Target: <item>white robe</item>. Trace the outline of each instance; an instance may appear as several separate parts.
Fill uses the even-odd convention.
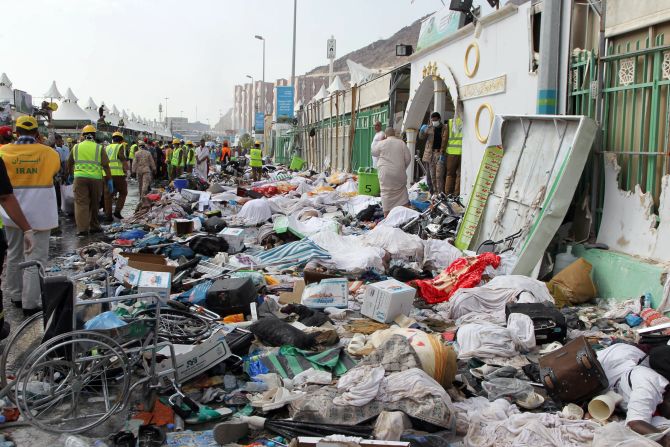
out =
[[[393,208],[397,206],[403,206],[409,203],[407,187],[407,177],[406,170],[411,161],[411,154],[406,144],[400,139],[394,137],[390,137],[377,143],[372,150],[372,155],[378,157],[378,172],[381,190],[382,207],[386,214]]]

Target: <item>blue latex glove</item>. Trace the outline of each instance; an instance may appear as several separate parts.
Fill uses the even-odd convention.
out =
[[[427,124],[423,124],[420,128],[420,133],[425,133],[425,132],[428,127],[428,125]]]
[[[107,182],[107,187],[110,194],[113,194],[114,192],[113,181],[112,179],[108,179]]]

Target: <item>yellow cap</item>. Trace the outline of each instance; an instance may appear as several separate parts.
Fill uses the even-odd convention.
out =
[[[117,131],[112,134],[112,137],[119,137],[123,138],[123,134],[121,132]]]
[[[32,116],[25,115],[20,117],[16,121],[16,127],[26,130],[33,130],[37,129],[38,125],[37,120]]]
[[[86,125],[82,130],[82,134],[95,133],[96,133],[96,128],[92,125],[88,124],[90,125]]]
[[[190,140],[189,140],[184,144],[193,146],[193,142]]]
[[[175,138],[172,140],[172,144],[179,144],[180,142],[180,140],[176,138]]]

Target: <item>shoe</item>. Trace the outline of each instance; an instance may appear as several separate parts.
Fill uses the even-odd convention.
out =
[[[13,306],[20,309],[22,308],[22,301],[12,301]]]
[[[43,310],[40,308],[27,309],[23,308],[23,312],[24,318],[28,318],[32,316],[37,313],[41,312]]]
[[[104,230],[103,229],[99,227],[100,228],[91,229],[89,230],[89,234],[96,234],[104,232]]]
[[[224,445],[238,441],[247,436],[249,429],[247,422],[237,421],[227,421],[215,425],[213,429],[213,436],[215,441],[220,445]]]
[[[113,215],[115,217],[118,219],[123,220],[124,218],[121,214],[121,213],[117,211],[118,212],[114,212]]]
[[[114,447],[136,447],[136,439],[132,432],[126,431],[122,431],[113,436],[111,440],[112,440]]]
[[[138,436],[138,447],[160,447],[164,443],[166,439],[166,435],[164,431],[158,427],[151,425],[144,425],[140,426]]]
[[[86,237],[90,234],[89,233],[88,231],[80,231],[82,232],[77,232],[76,235],[78,237]]]
[[[102,219],[102,223],[109,224],[113,223],[114,221],[113,217],[110,215],[111,216],[106,216]]]

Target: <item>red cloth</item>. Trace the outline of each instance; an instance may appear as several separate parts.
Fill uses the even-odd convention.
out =
[[[0,136],[9,137],[13,136],[12,135],[12,128],[8,126],[4,126],[0,127]]]
[[[435,278],[427,280],[417,280],[410,283],[419,289],[419,295],[429,304],[435,304],[448,301],[455,292],[459,289],[476,287],[481,281],[484,270],[489,265],[497,268],[500,263],[500,257],[493,253],[484,253],[475,257],[459,258],[454,261],[439,275]]]
[[[640,316],[644,321],[645,326],[648,327],[656,326],[665,323],[670,322],[670,318],[664,315],[656,310],[652,308],[646,308],[640,312]],[[667,329],[661,333],[665,335],[670,335],[670,329]]]

